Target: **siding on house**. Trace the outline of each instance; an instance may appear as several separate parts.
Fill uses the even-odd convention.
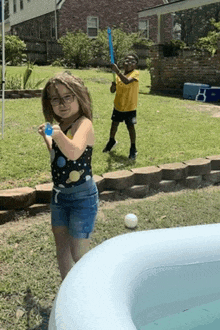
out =
[[[11,34],[16,35],[17,35],[22,39],[30,39],[35,38],[33,39],[50,40],[55,40],[55,17],[54,12],[50,12],[46,14],[38,17],[27,20],[25,22],[17,24],[13,26],[11,26]]]
[[[37,17],[50,13],[55,10],[55,1],[53,0],[33,0],[27,1],[29,0],[23,0],[23,8],[22,10],[20,5],[21,1],[19,0],[10,0],[9,2],[10,22],[11,26],[13,26],[24,22],[34,18]],[[16,10],[14,13],[14,5],[16,5]]]

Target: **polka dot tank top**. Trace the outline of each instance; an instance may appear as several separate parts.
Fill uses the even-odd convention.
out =
[[[92,167],[91,169],[92,152],[93,148],[91,146],[87,146],[85,150],[81,156],[76,160],[70,160],[62,153],[57,145],[53,140],[52,144],[51,157],[51,164],[52,178],[53,182],[56,187],[64,188],[68,188],[79,185],[91,179],[92,177]],[[71,134],[71,129],[68,129],[65,133],[67,137],[71,139],[73,138]]]

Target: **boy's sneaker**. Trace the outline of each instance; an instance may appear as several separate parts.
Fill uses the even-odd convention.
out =
[[[110,139],[106,146],[103,150],[103,153],[109,152],[116,146],[118,142],[114,140],[113,141],[111,140]]]
[[[138,153],[136,149],[132,148],[130,148],[130,153],[128,158],[132,160],[135,160]]]

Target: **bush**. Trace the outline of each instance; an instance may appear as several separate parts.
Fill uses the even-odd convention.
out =
[[[93,58],[97,58],[101,59],[105,61],[110,61],[109,54],[108,38],[107,31],[105,30],[99,30],[98,33],[98,35],[96,39],[91,39],[92,47]]]
[[[143,32],[139,31],[139,32],[132,33],[130,36],[132,40],[134,46],[152,46],[154,44],[151,40],[146,38],[143,36]]]
[[[6,70],[5,72],[5,89],[8,90],[19,90],[28,88],[29,89],[37,89],[40,84],[46,79],[42,78],[36,81],[37,80],[31,80],[30,78],[32,74],[34,67],[33,63],[27,62],[27,66],[23,74],[9,75],[8,75]],[[2,65],[0,68],[0,89],[2,89],[2,77],[1,79],[2,73]]]
[[[52,62],[51,66],[54,67],[65,67],[66,66],[65,63],[65,59],[61,58],[63,59],[60,58],[58,58]]]
[[[146,67],[148,71],[150,71],[152,66],[152,62],[151,58],[147,58],[146,61]]]
[[[59,43],[62,45],[62,49],[64,54],[64,59],[62,60],[58,59],[52,63],[53,66],[59,65],[71,67],[75,66],[76,68],[83,67],[87,66],[92,59],[100,59],[107,63],[111,64],[110,63],[109,47],[107,29],[103,30],[99,30],[97,38],[89,39],[87,35],[81,31],[75,32],[76,33],[67,32],[67,34],[59,39]],[[153,44],[149,39],[143,38],[142,34],[139,32],[129,34],[123,31],[123,25],[119,28],[112,28],[112,38],[114,53],[114,59],[116,63],[120,66],[122,61],[126,54],[130,52],[134,52],[134,46],[141,45],[149,46]]]
[[[128,34],[121,29],[123,28],[113,28],[112,31],[112,40],[114,52],[114,59],[116,63],[120,64],[123,59],[127,53],[133,51],[133,40],[131,34]],[[105,61],[110,63],[109,47],[107,30],[100,30],[97,37],[93,42],[93,54],[95,58],[98,57],[102,58]]]
[[[213,19],[209,20],[214,28],[214,31],[209,31],[207,36],[205,37],[200,38],[195,45],[196,49],[201,50],[206,50],[212,54],[213,55],[214,55],[218,48],[218,41],[220,37],[220,22],[217,22]]]
[[[122,61],[128,52],[131,52],[133,49],[133,41],[131,37],[131,34],[128,34],[121,29],[122,28],[116,28],[118,29],[113,29],[112,33],[113,43],[113,47],[115,55],[115,61],[120,65]]]
[[[21,64],[27,57],[25,53],[26,49],[26,45],[19,37],[10,35],[6,35],[5,38],[5,60],[8,66],[9,65],[15,66]],[[0,36],[0,48],[2,52],[2,36]]]
[[[59,39],[59,41],[58,41],[62,46],[63,54],[64,52],[65,63],[68,67],[72,67],[75,65],[76,69],[87,66],[89,62],[92,58],[92,47],[91,42],[87,35],[81,31],[80,30],[78,31],[73,33],[71,32],[67,32],[67,34]]]

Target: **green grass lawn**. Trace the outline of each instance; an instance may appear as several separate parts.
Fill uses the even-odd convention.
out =
[[[138,122],[136,126],[138,156],[135,163],[128,160],[130,144],[128,133],[125,124],[120,125],[116,137],[119,143],[116,149],[110,154],[103,154],[102,151],[109,137],[114,96],[109,91],[113,73],[97,69],[88,70],[70,70],[76,75],[84,79],[85,83],[88,87],[92,97],[93,105],[94,124],[96,139],[93,156],[93,173],[99,175],[111,171],[156,165],[173,162],[183,161],[199,157],[203,157],[220,153],[219,118],[214,118],[206,111],[197,111],[198,103],[173,97],[150,95],[150,76],[147,70],[140,70],[140,90],[137,117]],[[0,158],[1,162],[0,173],[0,189],[5,189],[27,185],[33,187],[39,183],[50,182],[51,178],[50,173],[49,155],[41,137],[37,134],[37,127],[45,121],[42,114],[40,97],[33,99],[5,100],[5,118],[4,139],[0,141]],[[64,69],[56,67],[36,67],[33,74],[38,80],[42,77],[48,78]],[[16,74],[25,67],[7,67],[7,74]]]

